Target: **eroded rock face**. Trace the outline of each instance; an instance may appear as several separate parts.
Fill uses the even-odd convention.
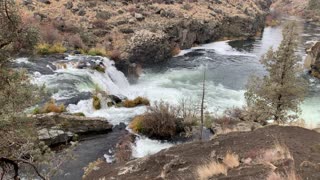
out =
[[[250,18],[238,16],[225,16],[221,21],[211,20],[186,18],[178,18],[146,25],[146,29],[135,32],[129,43],[129,45],[126,51],[127,55],[126,59],[127,59],[131,62],[137,62],[145,64],[150,64],[160,62],[165,60],[172,56],[172,51],[174,47],[178,47],[181,49],[187,49],[199,44],[209,43],[219,39],[226,38],[230,39],[235,38],[248,38],[253,37],[264,27],[264,14],[256,14],[254,17]]]
[[[111,131],[113,126],[109,124],[107,120],[103,118],[92,118],[67,114],[60,114],[51,113],[47,114],[34,115],[34,117],[37,121],[37,125],[38,129],[39,139],[43,141],[48,145],[52,146],[60,143],[64,143],[70,140],[78,135],[86,135],[91,134],[106,133]]]
[[[135,32],[129,43],[127,52],[128,54],[128,59],[132,62],[139,62],[146,63],[151,61],[154,62],[158,62],[164,59],[166,59],[170,57],[170,49],[168,39],[165,33],[160,31],[158,32],[152,32],[148,30],[142,30]]]
[[[315,77],[320,78],[320,42],[316,42],[310,49],[307,49],[307,51],[308,55],[305,61],[305,64],[307,68],[311,68],[310,69],[311,74]]]
[[[202,142],[196,142],[181,144],[162,151],[156,154],[127,162],[121,162],[113,164],[104,163],[99,165],[99,169],[91,172],[83,179],[115,179],[120,180],[153,179],[169,179],[182,179],[189,180],[199,179],[197,176],[197,168],[213,161],[223,163],[227,152],[232,152],[238,155],[239,164],[237,167],[228,169],[226,175],[218,174],[207,178],[212,179],[246,180],[249,179],[263,179],[275,173],[284,173],[293,170],[303,179],[320,179],[319,169],[316,165],[320,162],[320,154],[314,151],[318,148],[309,149],[320,143],[320,136],[317,132],[297,127],[267,126],[267,127],[248,132],[236,132],[218,136],[213,140]],[[288,149],[275,149],[275,139],[281,139],[285,144]],[[312,153],[312,158],[309,157]],[[284,155],[289,153],[291,155]]]

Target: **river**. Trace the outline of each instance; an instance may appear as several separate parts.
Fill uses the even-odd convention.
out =
[[[207,44],[187,50],[183,50],[178,56],[172,58],[167,62],[157,66],[146,68],[138,81],[134,84],[130,84],[124,75],[114,67],[114,62],[107,58],[79,56],[69,56],[65,59],[56,61],[56,60],[51,61],[46,59],[38,60],[36,63],[33,59],[21,58],[17,59],[16,67],[26,67],[33,76],[33,82],[40,85],[44,83],[49,90],[53,93],[52,97],[59,101],[66,101],[74,98],[78,99],[75,104],[71,104],[66,108],[70,112],[82,112],[89,117],[106,117],[112,124],[116,125],[122,122],[128,124],[133,117],[143,113],[146,109],[145,107],[125,108],[108,107],[103,102],[101,110],[94,110],[92,106],[92,98],[85,93],[94,91],[97,87],[110,93],[131,98],[139,96],[143,96],[148,98],[152,101],[158,101],[162,100],[173,104],[177,104],[184,99],[190,99],[196,106],[200,101],[200,97],[202,90],[203,73],[206,71],[206,95],[205,99],[206,111],[215,114],[220,114],[227,108],[244,106],[245,102],[244,98],[245,86],[249,77],[253,75],[263,76],[267,73],[259,61],[261,57],[270,47],[277,48],[282,39],[281,31],[283,27],[266,27],[263,32],[260,38],[253,40],[223,41]],[[320,81],[307,75],[307,72],[303,72],[303,76],[307,79],[309,83],[308,94],[304,102],[301,106],[302,110],[301,118],[305,120],[310,127],[313,127],[320,123]],[[162,149],[172,146],[173,144],[153,140],[143,137],[139,137],[135,145],[133,145],[133,157],[140,157],[157,152]],[[302,22],[304,28],[301,37],[302,41],[299,48],[299,52],[301,59],[301,65],[305,55],[304,49],[306,43],[320,39],[320,27]],[[106,72],[103,73],[88,69],[79,69],[74,66],[79,60],[88,63],[100,61],[106,65]],[[96,147],[92,149],[101,152],[101,148]]]
[[[206,69],[206,110],[213,113],[222,113],[226,108],[235,107],[242,107],[245,103],[244,96],[245,88],[248,78],[252,75],[262,76],[266,74],[264,67],[259,61],[261,57],[271,47],[276,49],[282,40],[282,26],[278,27],[266,27],[261,37],[255,40],[222,41],[204,45],[187,50],[183,50],[178,57],[174,57],[167,63],[159,67],[147,69],[136,85],[130,86],[130,91],[140,95],[145,96],[153,100],[163,100],[172,103],[177,103],[182,99],[187,98],[191,98],[196,102],[200,102],[200,96],[202,92],[202,85],[204,69]],[[309,76],[306,71],[302,74],[309,82],[308,94],[304,102],[301,106],[302,112],[301,116],[306,122],[308,126],[313,127],[320,123],[320,81],[315,78]],[[301,43],[299,47],[299,53],[302,65],[305,57],[305,44],[320,39],[320,27],[302,22],[305,29],[301,35]]]

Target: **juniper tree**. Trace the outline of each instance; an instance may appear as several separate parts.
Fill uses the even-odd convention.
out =
[[[283,39],[278,49],[275,51],[271,48],[263,57],[261,61],[268,72],[268,74],[262,78],[254,77],[249,81],[245,95],[249,111],[249,118],[256,121],[264,122],[269,119],[273,119],[276,123],[284,123],[292,119],[297,118],[297,116],[300,111],[299,104],[303,101],[305,93],[305,84],[301,77],[297,74],[299,67],[299,60],[296,53],[299,41],[298,26],[294,23],[288,23],[283,30]]]

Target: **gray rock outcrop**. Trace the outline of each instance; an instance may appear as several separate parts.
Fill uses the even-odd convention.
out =
[[[92,118],[86,117],[67,114],[60,114],[51,113],[47,114],[34,115],[34,117],[37,121],[37,125],[38,129],[39,139],[43,141],[48,145],[52,146],[60,143],[64,143],[78,136],[85,135],[102,133],[106,133],[111,131],[113,126],[104,118]]]

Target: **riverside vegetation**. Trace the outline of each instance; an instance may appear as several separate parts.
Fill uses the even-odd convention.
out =
[[[24,71],[17,71],[9,68],[9,63],[18,52],[31,52],[33,47],[38,43],[38,31],[30,24],[24,24],[18,14],[18,10],[13,1],[5,0],[0,2],[0,53],[0,110],[0,155],[1,179],[19,179],[22,175],[27,178],[32,178],[36,177],[42,179],[49,178],[54,172],[59,165],[68,156],[65,156],[61,159],[54,154],[44,143],[39,141],[37,131],[35,131],[35,121],[26,117],[25,110],[36,103],[43,98],[44,93],[43,89],[30,84],[28,74]],[[51,167],[42,171],[38,170],[41,166]],[[52,161],[53,158],[57,158],[55,162]]]

